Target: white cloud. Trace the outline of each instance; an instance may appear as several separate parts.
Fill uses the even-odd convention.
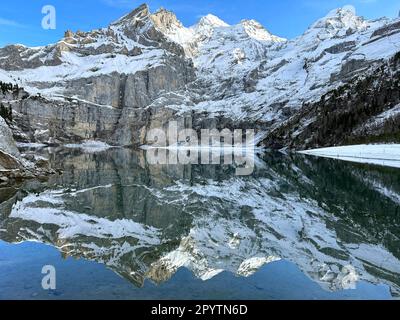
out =
[[[15,21],[6,19],[0,17],[0,25],[6,26],[17,27],[22,27],[24,26],[19,23]]]

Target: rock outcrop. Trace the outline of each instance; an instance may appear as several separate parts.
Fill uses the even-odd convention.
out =
[[[13,138],[12,133],[7,124],[5,120],[1,117],[0,118],[0,149],[4,152],[14,156],[18,156],[19,152],[16,146],[15,142]]]
[[[6,123],[3,118],[0,117],[0,185],[8,184],[11,178],[16,178],[25,176],[29,174],[27,169],[20,157],[21,156],[17,148],[14,140],[11,131]]]
[[[47,160],[40,157],[39,158],[34,156],[28,157],[20,152],[13,137],[13,133],[7,121],[12,121],[8,118],[7,120],[0,116],[0,186],[11,184],[18,180],[36,177],[43,178],[50,174],[55,172],[48,167]],[[9,84],[8,87],[13,89],[4,91],[3,96],[11,94],[15,97],[19,96],[20,89],[14,88]]]

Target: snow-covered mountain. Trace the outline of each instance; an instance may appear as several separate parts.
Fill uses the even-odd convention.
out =
[[[245,20],[235,25],[229,25],[212,14],[203,17],[195,26],[185,27],[172,12],[162,9],[152,14],[145,4],[106,27],[89,32],[66,32],[65,37],[57,43],[43,47],[30,48],[20,45],[13,45],[0,49],[0,81],[17,84],[25,89],[14,99],[1,101],[14,109],[16,127],[20,128],[16,135],[24,141],[54,143],[95,139],[118,145],[137,145],[146,142],[146,128],[165,125],[169,120],[181,117],[191,117],[194,128],[200,128],[211,121],[217,128],[228,125],[256,129],[267,134],[285,127],[287,120],[303,121],[301,126],[294,125],[289,129],[298,135],[309,127],[317,119],[310,113],[306,119],[299,119],[305,106],[318,106],[325,95],[350,86],[392,63],[400,49],[400,19],[367,20],[356,15],[354,8],[349,6],[334,10],[313,24],[299,37],[289,40],[273,35],[255,20]],[[368,118],[353,124],[359,128],[382,112],[387,112],[400,102],[394,93],[390,98],[379,101],[380,108],[373,108]],[[314,146],[326,143],[325,139],[322,143],[313,142]],[[392,113],[398,118],[396,108]],[[385,79],[374,79],[378,83]]]

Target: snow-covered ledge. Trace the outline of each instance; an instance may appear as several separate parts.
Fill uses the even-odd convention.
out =
[[[392,167],[400,168],[400,144],[372,144],[370,145],[358,145],[337,147],[325,148],[304,151],[300,151],[299,153],[309,155],[328,158],[338,159],[353,162],[373,164]]]

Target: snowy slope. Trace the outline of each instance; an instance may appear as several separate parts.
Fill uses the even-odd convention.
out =
[[[255,21],[243,21],[237,25],[230,26],[213,16],[203,18],[198,25],[187,29],[183,27],[181,33],[185,35],[182,39],[172,38],[191,51],[197,71],[197,84],[205,89],[197,93],[206,98],[196,97],[201,101],[193,106],[184,104],[174,107],[179,110],[207,111],[212,114],[222,113],[227,116],[236,119],[284,120],[288,116],[282,113],[282,106],[289,107],[293,112],[301,107],[304,102],[318,101],[322,95],[344,83],[357,71],[361,74],[374,64],[391,57],[400,50],[400,32],[392,32],[383,36],[374,36],[378,29],[397,24],[393,21],[384,18],[372,21],[368,21],[356,15],[353,7],[347,6],[333,11],[312,25],[304,34],[295,39],[288,41],[272,35]]]

